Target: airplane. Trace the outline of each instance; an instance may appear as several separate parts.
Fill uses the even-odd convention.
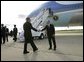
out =
[[[51,8],[51,9],[53,12],[54,16],[58,16],[59,19],[55,21],[54,20],[54,24],[57,28],[58,27],[68,26],[72,24],[74,25],[78,25],[77,24],[82,26],[83,24],[83,3],[72,4],[64,5],[54,1],[49,1],[51,2],[47,2],[43,4],[37,9],[34,11],[29,15],[27,16],[33,18],[38,15],[41,10],[41,9],[50,8]]]
[[[37,9],[34,11],[29,15],[27,16],[29,17],[33,20],[31,22],[33,26],[33,27],[37,28],[41,27],[41,28],[45,27],[45,26],[47,22],[47,18],[49,14],[47,13],[50,13],[46,10],[48,9],[52,10],[50,11],[52,16],[50,16],[51,18],[51,23],[53,23],[55,27],[55,31],[56,29],[57,31],[57,27],[62,27],[59,29],[58,30],[66,30],[61,28],[63,27],[64,27],[68,26],[66,27],[73,26],[83,26],[83,3],[72,4],[66,5],[60,4],[54,1],[49,1],[51,2],[47,2],[43,4]],[[42,32],[38,32],[40,33],[32,31],[32,34],[35,36],[40,36],[40,35],[44,33]],[[23,32],[20,33],[22,33],[19,37],[20,41],[23,39]],[[43,36],[42,37],[43,39]]]

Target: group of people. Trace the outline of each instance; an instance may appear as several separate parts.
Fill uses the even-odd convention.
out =
[[[1,44],[4,43],[2,44],[4,44],[6,39],[7,41],[8,43],[8,37],[9,29],[5,26],[3,25],[5,24],[1,24]],[[2,41],[3,38],[3,42],[2,43]]]
[[[31,20],[28,16],[26,19],[26,21],[23,26],[24,32],[24,39],[25,37],[24,47],[23,54],[29,53],[29,51],[27,51],[27,43],[30,43],[33,49],[33,52],[37,51],[38,49],[34,42],[33,42],[31,30],[32,28],[35,32],[36,31],[40,32],[39,31],[47,30],[47,35],[49,43],[49,50],[53,49],[52,48],[52,41],[50,40],[53,40],[54,50],[56,50],[56,46],[55,37],[55,32],[54,25],[49,22],[51,21],[48,21],[48,22],[44,29],[40,30],[38,30],[33,27],[32,26],[30,22],[31,22]]]
[[[1,24],[1,44],[5,44],[6,39],[8,43],[9,30],[6,25],[5,27],[4,24]],[[15,42],[17,39],[17,35],[18,29],[17,31],[16,25],[14,25],[13,32],[11,30],[11,36],[13,33],[14,38],[13,39]]]
[[[27,44],[30,43],[33,49],[33,52],[37,51],[38,49],[34,42],[33,42],[32,33],[31,33],[31,29],[33,29],[34,31],[38,31],[39,33],[40,31],[46,30],[47,32],[48,41],[49,41],[49,50],[51,50],[52,49],[52,41],[53,41],[53,50],[56,50],[56,42],[55,42],[55,29],[54,29],[54,25],[50,23],[50,21],[48,21],[47,25],[45,26],[45,28],[43,28],[42,30],[38,30],[34,28],[30,22],[31,22],[31,19],[28,17],[26,18],[26,22],[23,24],[23,30],[24,30],[24,38],[25,38],[25,41],[24,41],[24,50],[23,50],[23,54],[29,53],[29,51],[27,51]],[[9,33],[9,29],[6,26],[4,26],[4,24],[1,24],[1,44],[2,44],[2,39],[3,39],[3,44],[5,43],[5,39],[7,39],[8,42],[8,33]],[[13,36],[15,37],[13,39],[16,42],[17,41],[17,32],[18,32],[18,30],[15,24],[13,29]],[[53,40],[51,41],[51,40]]]

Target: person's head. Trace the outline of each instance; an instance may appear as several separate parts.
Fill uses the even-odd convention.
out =
[[[1,24],[2,28],[4,25],[5,24]]]
[[[6,26],[5,27],[6,29]]]
[[[16,27],[16,25],[13,26]]]
[[[26,22],[30,22],[31,21],[29,17],[27,17],[26,20]]]

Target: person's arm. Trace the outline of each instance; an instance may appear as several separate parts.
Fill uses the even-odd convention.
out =
[[[39,31],[33,27],[31,28],[35,31]]]
[[[35,30],[33,31],[39,31],[36,29],[30,24],[31,25],[31,29]]]
[[[46,25],[45,28],[44,28],[40,31],[44,31],[47,27]]]

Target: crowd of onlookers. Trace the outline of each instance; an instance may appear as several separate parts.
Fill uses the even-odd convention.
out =
[[[15,41],[17,40],[15,39],[17,35],[16,32],[17,34],[17,29],[15,24],[13,30],[9,31],[9,28],[3,24],[1,24],[1,44],[5,44],[5,41],[7,41],[8,43],[9,39],[8,41],[8,36],[9,36],[13,37],[11,36],[15,37],[12,39]]]

